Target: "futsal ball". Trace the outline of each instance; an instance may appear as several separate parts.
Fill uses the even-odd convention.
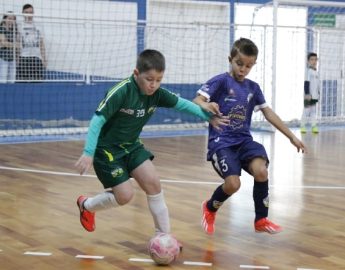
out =
[[[180,248],[178,242],[171,234],[163,233],[159,233],[152,238],[150,239],[148,249],[150,255],[156,264],[161,265],[167,265],[174,261],[178,256],[180,251]]]

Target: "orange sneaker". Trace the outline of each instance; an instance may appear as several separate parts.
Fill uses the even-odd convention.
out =
[[[271,234],[275,234],[280,232],[282,231],[282,227],[272,222],[267,218],[262,218],[255,222],[254,227],[255,225],[255,231],[258,232],[266,232]]]
[[[204,230],[207,234],[213,234],[215,230],[215,224],[214,226],[215,220],[216,212],[211,212],[207,207],[207,201],[204,201],[202,204],[202,215],[203,213],[202,219],[202,223],[201,223]]]
[[[80,220],[81,224],[84,228],[86,230],[89,232],[93,232],[95,229],[95,213],[93,213],[89,211],[84,208],[84,203],[88,198],[85,196],[79,196],[78,200],[77,198],[77,203],[80,213]]]

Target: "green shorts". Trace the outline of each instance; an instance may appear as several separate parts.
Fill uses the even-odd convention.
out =
[[[307,100],[305,98],[304,103],[304,107],[307,107],[315,105],[318,101],[318,99],[315,99]]]
[[[118,146],[113,146],[101,148],[97,148],[95,154],[93,163],[94,169],[98,178],[101,182],[105,188],[110,188],[120,184],[126,181],[130,178],[130,173],[141,164],[148,159],[152,160],[155,157],[152,153],[144,148],[143,144],[139,143],[136,143],[130,147],[125,149]]]

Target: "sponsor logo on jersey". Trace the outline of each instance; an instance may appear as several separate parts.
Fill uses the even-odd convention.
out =
[[[154,113],[157,107],[158,106],[151,106],[148,110],[148,114],[150,114]]]
[[[228,95],[224,100],[225,102],[230,101],[234,102],[235,100],[236,102],[236,94],[235,92],[231,87],[228,91]]]
[[[134,115],[134,110],[130,109],[121,108],[120,111],[121,112],[131,115]]]
[[[235,105],[228,114],[230,121],[229,127],[233,130],[241,129],[243,126],[243,124],[246,119],[246,108],[242,105]]]
[[[230,97],[226,97],[224,100],[225,102],[230,101],[230,102],[234,102],[237,100],[235,99]]]
[[[235,97],[236,96],[235,92],[231,87],[228,91],[229,98],[230,97]]]

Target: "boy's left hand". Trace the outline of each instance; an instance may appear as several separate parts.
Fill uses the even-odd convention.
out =
[[[296,137],[294,135],[294,137],[290,139],[290,142],[296,147],[298,152],[302,151],[302,153],[307,153],[307,149],[305,145],[304,145],[302,141],[301,141]]]

